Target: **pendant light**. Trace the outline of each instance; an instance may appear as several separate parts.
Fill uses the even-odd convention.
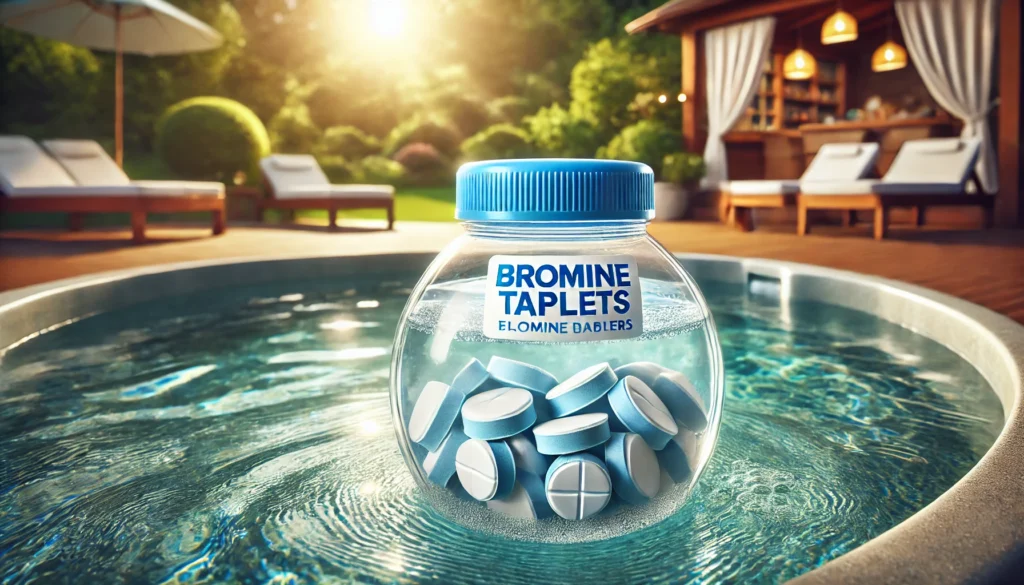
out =
[[[890,15],[889,26],[888,39],[874,51],[872,58],[872,70],[876,72],[881,72],[901,69],[907,66],[908,62],[908,57],[906,49],[899,44],[893,41],[892,28],[892,20]]]
[[[794,80],[805,80],[809,79],[816,73],[817,65],[815,58],[807,51],[802,48],[802,37],[798,30],[798,44],[797,48],[787,55],[783,64],[783,74],[785,79]]]
[[[825,20],[821,30],[821,43],[824,45],[855,41],[858,37],[858,24],[853,15],[842,10],[841,2],[837,6],[837,11]]]

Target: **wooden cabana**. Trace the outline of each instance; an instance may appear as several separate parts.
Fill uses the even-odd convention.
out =
[[[704,152],[710,134],[721,137],[729,179],[797,179],[823,143],[871,141],[881,145],[874,176],[883,177],[904,141],[961,134],[966,122],[940,105],[950,99],[937,99],[924,79],[936,79],[935,71],[918,71],[911,51],[908,65],[881,72],[871,56],[889,40],[902,49],[916,38],[905,38],[895,6],[902,1],[903,19],[909,18],[906,5],[931,1],[998,17],[998,27],[983,27],[967,41],[993,48],[992,106],[986,115],[971,115],[967,125],[987,120],[994,150],[988,152],[992,164],[979,166],[987,175],[993,210],[948,206],[929,211],[928,221],[942,224],[981,225],[989,212],[997,226],[1020,226],[1024,205],[1020,184],[1020,146],[1021,0],[806,0],[672,0],[625,26],[630,34],[657,32],[681,37],[684,145],[692,152]],[[733,28],[734,44],[746,44],[764,22],[771,21],[769,47],[760,65],[758,84],[738,121],[727,129],[716,130],[709,122],[707,40]],[[840,9],[853,19],[856,40],[822,44],[823,25]],[[806,50],[817,64],[810,76],[802,80],[789,79],[793,64],[785,61],[798,47]],[[795,207],[761,213],[759,220],[794,219]],[[894,220],[923,221],[918,209],[893,214]],[[696,211],[705,215],[717,212],[713,198]],[[953,70],[976,67],[976,63],[952,63]],[[856,214],[835,214],[835,220],[851,221]],[[721,103],[711,104],[715,119],[720,118]],[[714,181],[708,187],[713,194],[719,185]],[[925,4],[914,9],[931,10]]]

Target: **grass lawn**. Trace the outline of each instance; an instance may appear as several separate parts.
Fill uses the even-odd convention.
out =
[[[454,216],[455,192],[454,185],[444,187],[411,187],[399,188],[396,192],[396,201],[395,205],[396,219],[400,221],[417,221],[448,222],[455,221]],[[386,218],[386,213],[382,210],[368,210],[361,210],[339,211],[339,218],[361,218],[382,219]],[[301,218],[327,221],[327,211],[308,210],[302,211],[297,214]]]
[[[418,221],[449,222],[454,221],[455,186],[438,187],[400,187],[396,193],[396,219],[400,221]],[[150,154],[126,153],[124,168],[129,177],[138,180],[159,180],[176,178],[157,156]],[[67,214],[7,214],[0,218],[0,229],[37,228],[57,228],[66,226]],[[129,225],[128,214],[91,214],[86,217],[86,227]],[[182,213],[178,214],[151,214],[150,223],[191,221],[206,222],[209,216],[205,213]],[[384,210],[366,210],[339,211],[339,219],[350,218],[385,219],[386,214]],[[298,218],[327,222],[327,211],[308,210],[298,212]],[[267,222],[276,221],[276,212],[268,211]]]

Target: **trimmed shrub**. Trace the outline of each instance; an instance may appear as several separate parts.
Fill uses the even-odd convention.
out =
[[[519,124],[530,111],[530,103],[528,99],[518,96],[505,96],[491,101],[488,105],[491,115],[497,121],[502,121],[514,124]]]
[[[415,118],[402,123],[391,131],[386,142],[385,154],[392,156],[405,145],[418,142],[426,143],[432,145],[444,156],[453,157],[458,151],[462,138],[457,128],[451,123],[438,118],[430,119],[423,119]]]
[[[238,171],[245,174],[249,183],[259,182],[259,160],[270,153],[270,142],[266,128],[253,112],[240,103],[222,97],[198,97],[182,101],[168,108],[160,117],[156,126],[156,145],[158,154],[173,173],[185,178],[231,182]]]
[[[676,152],[665,156],[661,167],[660,180],[682,185],[695,183],[705,176],[706,168],[703,158],[697,154],[682,152]]]
[[[352,126],[335,126],[325,130],[314,150],[316,156],[336,156],[354,160],[380,153],[381,147],[379,140]]]
[[[356,178],[360,182],[395,185],[400,184],[404,181],[406,174],[406,169],[399,163],[382,156],[374,155],[362,159],[358,164]]]
[[[321,135],[321,131],[310,119],[308,108],[304,104],[284,106],[270,121],[268,125],[272,145],[275,152],[282,153],[308,154],[312,152]]]
[[[457,94],[448,94],[440,97],[435,100],[434,106],[450,120],[459,131],[462,136],[469,136],[476,133],[485,128],[491,123],[491,115],[483,101]]]
[[[505,159],[514,158],[525,158],[533,155],[534,150],[530,143],[528,134],[524,131],[509,124],[497,124],[478,133],[464,141],[461,148],[464,156],[467,160]]]
[[[407,181],[411,184],[422,186],[449,183],[452,179],[452,163],[432,146],[425,143],[411,143],[400,149],[393,158],[405,167],[407,174]]]
[[[349,183],[357,181],[361,171],[357,166],[350,163],[343,157],[337,156],[318,156],[317,161],[323,171],[330,181],[332,183],[338,184]]]
[[[534,115],[525,117],[524,122],[527,128],[531,143],[545,156],[575,158],[584,158],[593,156],[599,145],[598,129],[588,120],[577,118],[557,104],[542,108]]]
[[[682,140],[679,132],[671,130],[663,124],[650,120],[643,120],[635,124],[626,127],[605,146],[600,148],[597,153],[597,158],[635,161],[645,163],[659,173],[665,156],[679,150]]]

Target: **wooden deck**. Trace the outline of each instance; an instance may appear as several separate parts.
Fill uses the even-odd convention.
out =
[[[815,264],[902,280],[951,294],[988,307],[1024,324],[1024,231],[934,231],[895,227],[890,240],[872,241],[867,227],[859,229],[820,226],[813,234],[800,239],[787,227],[785,232],[764,228],[745,234],[715,223],[683,222],[651,225],[651,233],[672,251],[759,257]],[[436,250],[461,232],[459,225],[398,222],[393,232],[351,227],[338,233],[327,233],[322,226],[268,227],[232,227],[224,236],[210,237],[208,228],[154,228],[149,245],[131,246],[125,232],[0,232],[0,291],[62,278],[123,268],[182,261],[236,257],[341,254]]]

